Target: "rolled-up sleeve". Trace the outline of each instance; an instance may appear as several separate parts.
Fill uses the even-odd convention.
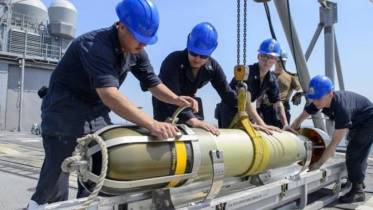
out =
[[[140,82],[141,88],[143,91],[147,91],[148,89],[156,86],[160,84],[161,82],[157,75],[154,73],[154,69],[150,63],[147,53],[143,49],[140,53],[135,55],[135,59],[136,61],[134,65],[130,67],[131,71],[134,75]]]

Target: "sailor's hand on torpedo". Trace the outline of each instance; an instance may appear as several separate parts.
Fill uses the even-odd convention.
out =
[[[275,131],[280,133],[283,131],[281,129],[275,126],[269,125],[264,126],[271,131]]]
[[[213,134],[217,136],[220,134],[219,129],[215,126],[211,124],[200,120],[196,118],[191,118],[186,122],[189,126],[197,128],[201,128],[212,133]]]
[[[255,130],[263,131],[264,132],[269,135],[271,135],[274,133],[272,131],[264,126],[258,125],[252,124],[254,125],[252,125]]]
[[[282,130],[274,126],[266,125],[258,125],[254,124],[252,125],[254,129],[262,131],[269,135],[273,135],[274,130],[276,132],[282,132]]]
[[[151,128],[148,128],[151,133],[151,135],[153,135],[161,139],[173,138],[177,136],[179,133],[179,129],[175,126],[169,123],[159,122],[160,121],[156,121],[149,127]]]
[[[298,131],[291,127],[292,126],[286,125],[288,126],[284,126],[283,129],[284,131],[288,131],[294,133],[295,135],[299,135]]]
[[[193,98],[189,96],[179,96],[176,98],[176,102],[175,104],[180,107],[184,107],[185,106],[192,108],[192,110],[194,113],[198,112],[198,102]]]

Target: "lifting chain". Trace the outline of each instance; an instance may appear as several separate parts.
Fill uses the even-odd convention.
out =
[[[236,87],[237,99],[237,112],[234,118],[229,127],[232,128],[240,128],[246,131],[247,134],[249,135],[254,148],[254,158],[253,162],[244,174],[245,175],[253,175],[257,174],[261,171],[267,166],[269,159],[269,153],[268,144],[262,139],[262,135],[254,129],[251,123],[248,115],[246,111],[246,107],[248,99],[247,90],[248,88],[245,82],[248,78],[249,73],[249,69],[246,64],[247,32],[247,0],[243,0],[243,32],[242,36],[243,40],[242,51],[243,64],[240,63],[241,43],[241,0],[237,0],[237,64],[234,69],[234,76],[238,83]]]
[[[242,0],[237,0],[237,65],[240,65],[241,51],[241,2]],[[246,65],[246,53],[247,43],[246,39],[247,35],[247,0],[243,0],[244,1],[243,8],[243,46],[242,50],[243,54],[242,55],[243,61],[243,65]]]
[[[239,65],[240,63],[240,24],[241,26],[240,21],[240,1],[242,0],[237,0],[237,41],[236,39],[237,43],[237,61],[236,65]]]
[[[247,29],[247,0],[244,0],[244,14],[242,15],[244,15],[243,19],[244,17],[243,24],[243,64],[246,65],[246,45]]]

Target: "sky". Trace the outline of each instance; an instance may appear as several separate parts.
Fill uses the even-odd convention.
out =
[[[154,0],[160,15],[160,24],[158,32],[158,41],[155,45],[147,46],[146,50],[156,73],[159,73],[160,64],[167,55],[176,50],[181,50],[185,48],[187,35],[196,24],[207,21],[214,25],[218,32],[218,46],[212,55],[222,66],[229,81],[233,76],[233,68],[236,63],[236,1],[228,0]],[[373,54],[373,3],[369,0],[343,1],[335,1],[338,5],[338,21],[335,25],[335,29],[346,90],[354,91],[365,96],[373,102],[373,70],[372,66]],[[80,0],[71,0],[78,12],[76,22],[76,35],[78,36],[89,31],[109,26],[116,21],[115,7],[120,0],[92,0],[88,1]],[[319,22],[319,4],[317,0],[289,0],[293,20],[304,54],[308,46]],[[250,0],[247,3],[248,7],[247,26],[247,64],[257,62],[257,50],[260,43],[271,36],[263,5]],[[130,74],[119,90],[138,106],[142,107],[145,112],[152,115],[151,96],[149,92],[141,92],[138,80]],[[214,113],[215,105],[220,102],[220,98],[210,84],[197,91],[197,96],[202,97],[206,120],[215,124]],[[324,53],[324,40],[322,32],[307,64],[311,77],[325,72]],[[283,48],[290,54],[290,50],[277,13],[273,1],[269,3],[274,29],[278,40]],[[296,67],[290,55],[286,68],[294,72]],[[302,105],[291,108],[294,117],[303,109],[304,99]],[[125,123],[125,121],[117,116],[113,115],[113,123]],[[53,0],[42,0],[48,8]]]

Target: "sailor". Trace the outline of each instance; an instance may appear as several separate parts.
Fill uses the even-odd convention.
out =
[[[365,173],[367,165],[367,160],[373,140],[373,105],[369,99],[356,93],[347,91],[333,91],[333,83],[327,76],[319,75],[312,78],[309,84],[309,89],[305,97],[313,101],[308,105],[306,105],[304,110],[295,120],[289,129],[297,130],[303,121],[311,115],[316,113],[320,110],[332,120],[335,122],[335,130],[332,136],[331,142],[327,147],[320,160],[310,166],[310,170],[314,170],[319,168],[332,156],[341,140],[347,135],[348,143],[346,154],[346,163],[348,175],[348,179],[352,184],[351,190],[345,195],[340,198],[341,202],[347,203],[365,201],[365,194],[363,190],[363,182],[365,177]]]
[[[290,111],[290,105],[289,101],[291,100],[294,105],[299,105],[301,102],[301,98],[303,95],[302,89],[296,74],[291,73],[286,70],[283,65],[285,65],[288,58],[287,53],[283,50],[282,50],[280,59],[278,59],[275,65],[274,73],[278,81],[279,86],[280,90],[280,99],[283,104],[285,111],[287,122],[290,123],[291,116]],[[269,102],[268,96],[265,94],[257,100],[258,112],[266,124],[272,125],[281,128],[282,124],[280,119],[274,108],[272,103]],[[294,91],[298,91],[291,97]]]
[[[155,74],[144,49],[147,44],[154,44],[157,40],[157,31],[159,23],[159,17],[157,9],[153,2],[149,0],[123,0],[116,6],[116,12],[120,20],[110,27],[89,32],[74,39],[60,62],[52,73],[47,94],[43,97],[42,108],[42,134],[45,157],[36,189],[28,205],[28,209],[43,209],[46,204],[68,199],[68,184],[69,174],[61,172],[61,164],[65,158],[71,155],[76,145],[76,139],[110,124],[109,111],[113,111],[121,117],[149,130],[151,134],[161,139],[172,138],[178,133],[178,129],[171,124],[157,121],[140,110],[118,90],[130,70],[140,82],[143,91],[149,90],[155,96],[161,100],[177,106],[190,106],[194,110],[198,110],[198,104],[193,98],[186,96],[178,96],[166,87]],[[77,197],[85,197],[88,193],[79,185]]]
[[[187,48],[181,51],[175,51],[168,55],[162,63],[159,76],[163,83],[174,92],[177,94],[190,96],[196,98],[199,103],[199,113],[194,113],[189,109],[182,111],[179,116],[179,123],[185,123],[192,127],[202,128],[212,133],[217,135],[218,131],[217,127],[204,121],[204,116],[201,99],[195,96],[197,91],[210,82],[219,95],[222,100],[234,107],[236,99],[235,93],[229,86],[222,68],[216,60],[211,55],[218,45],[218,34],[213,25],[207,22],[203,22],[196,25],[189,34],[187,40]],[[153,97],[153,108],[154,118],[160,121],[164,121],[171,117],[177,106],[165,103]]]
[[[281,102],[280,97],[279,86],[276,77],[272,71],[270,70],[280,56],[281,50],[280,44],[275,39],[266,39],[261,44],[259,48],[257,57],[259,62],[249,66],[249,74],[248,78],[245,82],[248,88],[248,92],[252,103],[265,93],[268,97],[269,102],[273,103],[276,110],[279,116],[283,126],[288,125],[283,105]],[[219,123],[219,127],[226,128],[230,125],[236,112],[236,107],[228,104],[223,101],[217,105],[216,112],[216,117]],[[250,104],[248,113],[256,124],[272,129],[275,129],[265,123],[258,114],[255,108],[254,109]],[[237,82],[234,77],[230,84],[231,88],[236,89]]]

